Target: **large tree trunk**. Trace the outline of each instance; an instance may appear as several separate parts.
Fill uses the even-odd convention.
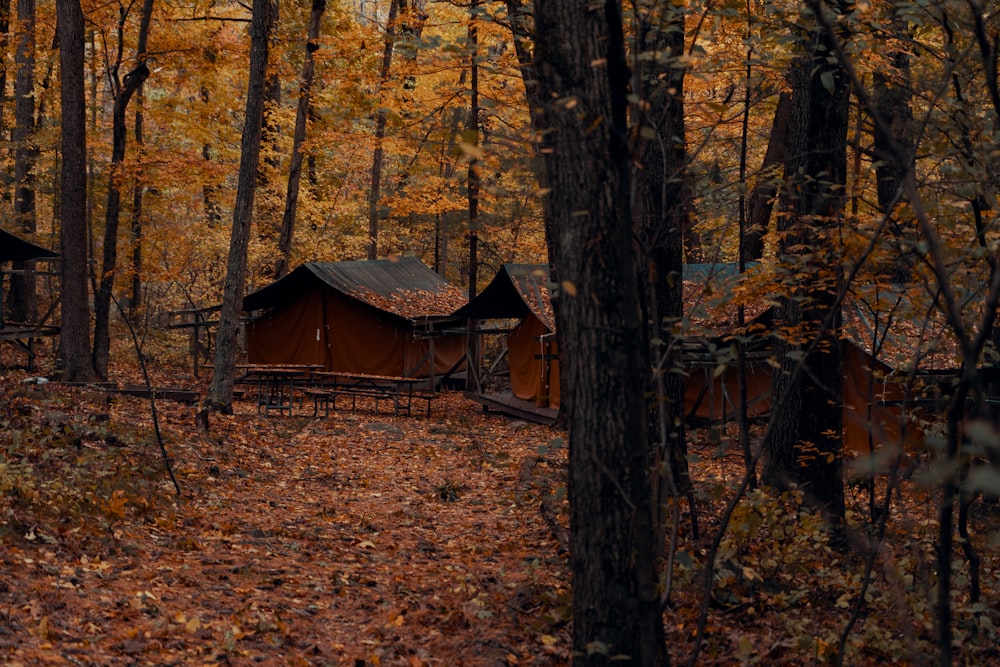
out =
[[[767,454],[763,476],[768,483],[783,489],[795,482],[837,524],[844,518],[842,428],[843,369],[839,340],[840,306],[836,298],[842,279],[837,230],[842,221],[847,167],[846,156],[849,87],[845,73],[827,58],[834,48],[821,28],[814,28],[804,39],[805,52],[792,72],[792,101],[782,207],[778,221],[780,262],[794,276],[776,312],[776,326],[781,333],[775,346],[780,366],[774,374],[771,424],[765,443]]]
[[[202,416],[210,409],[231,413],[239,323],[246,280],[248,251],[261,143],[263,113],[270,32],[272,27],[271,0],[254,0],[252,9],[251,42],[248,88],[241,147],[241,157],[226,278],[216,342],[213,377],[202,408]],[[199,419],[204,427],[208,419],[203,417]]]
[[[321,19],[326,7],[325,0],[313,0],[307,37],[306,52],[303,66],[293,139],[293,147],[290,161],[289,174],[284,213],[279,238],[279,258],[275,272],[275,279],[281,278],[288,273],[289,268],[304,154],[303,153],[314,73],[314,52],[319,49],[319,33]]]
[[[680,348],[669,332],[682,315],[683,303],[682,293],[683,231],[688,225],[686,170],[686,151],[684,113],[684,68],[680,66],[680,57],[684,52],[684,9],[643,12],[639,25],[637,50],[644,53],[673,54],[672,58],[640,61],[634,77],[641,104],[633,106],[640,139],[640,167],[637,172],[634,216],[647,313],[651,326],[653,373],[650,433],[654,444],[651,469],[656,475],[654,504],[657,515],[657,542],[662,544],[664,535],[666,496],[689,493],[690,485],[686,456],[684,382],[680,369]],[[670,476],[663,474],[666,462]]]
[[[19,231],[29,238],[33,237],[37,230],[35,181],[34,170],[39,154],[35,141],[35,92],[34,79],[35,57],[35,0],[17,0],[18,29],[15,54],[16,74],[14,90],[15,98],[15,125],[12,134],[15,155],[14,176],[15,183],[14,206],[14,217]],[[11,275],[10,302],[10,311],[12,319],[23,322],[34,322],[37,316],[36,280],[33,273],[35,261],[14,263],[14,268],[23,272]]]
[[[68,381],[90,381],[96,378],[91,356],[88,296],[86,195],[87,171],[84,78],[84,19],[79,0],[57,0],[56,6],[60,48],[61,94],[62,119],[61,128],[62,168],[60,182],[60,202],[62,274],[62,312],[60,344],[64,379]]]
[[[558,327],[567,380],[563,392],[571,397],[567,418],[570,450],[569,481],[575,665],[606,665],[625,655],[630,665],[659,665],[665,660],[661,611],[657,595],[648,458],[646,383],[649,355],[633,244],[627,116],[628,79],[620,3],[609,0],[600,11],[575,0],[539,0],[536,5],[536,76],[548,101],[540,121],[546,130],[543,148],[550,188],[546,210],[554,216],[550,226],[558,236],[556,261],[560,272]]]
[[[878,161],[876,168],[878,207],[885,216],[892,216],[900,203],[904,201],[902,195],[903,185],[906,174],[912,167],[892,158],[892,150],[899,150],[905,155],[911,155],[915,142],[911,104],[910,57],[904,49],[891,51],[888,58],[893,65],[891,73],[877,69],[873,74],[873,99],[876,111],[881,117],[883,122],[875,124],[873,148]],[[905,229],[912,221],[896,221],[888,226],[898,253],[888,271],[894,282],[906,283],[912,279],[912,256],[901,253],[903,239],[909,230]],[[892,30],[901,44],[910,39],[906,20],[895,12],[891,19]]]

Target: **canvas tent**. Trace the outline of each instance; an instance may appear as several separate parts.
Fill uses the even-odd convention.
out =
[[[455,316],[472,320],[516,320],[516,323],[506,336],[507,358],[509,363],[511,392],[517,399],[533,403],[539,407],[558,408],[560,400],[558,353],[555,337],[555,323],[547,286],[548,270],[545,265],[508,263],[503,265],[485,289],[467,304],[455,312]]]
[[[466,301],[462,292],[414,257],[391,259],[302,264],[285,277],[244,297],[243,310],[255,313],[247,325],[248,362],[256,364],[318,364],[331,371],[400,377],[423,377],[443,375],[463,363],[465,351],[464,335],[443,331],[442,322]]]
[[[547,288],[548,276],[546,265],[506,264],[477,297],[454,314],[471,319],[517,319],[517,324],[507,336],[512,393],[519,399],[559,406],[558,366],[554,319]],[[717,350],[729,345],[727,336],[720,335],[719,328],[734,328],[730,295],[739,276],[733,264],[686,264],[684,270],[686,315],[697,321],[698,335],[691,334],[685,343],[685,406],[689,421],[705,423],[733,419],[737,415],[739,395],[738,369],[734,363],[720,360]],[[851,340],[842,341],[845,374],[843,400],[844,440],[846,449],[864,454],[872,445],[899,444],[904,432],[903,393],[892,380],[893,371]],[[752,350],[746,370],[747,388],[747,417],[766,418],[771,406],[771,373],[767,337],[762,335],[760,348]],[[762,334],[772,328],[770,308],[755,317],[747,327]],[[920,435],[908,429],[907,440]]]

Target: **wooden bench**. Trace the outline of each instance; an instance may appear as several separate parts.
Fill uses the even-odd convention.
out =
[[[357,399],[372,399],[375,403],[375,412],[379,411],[380,405],[384,402],[392,405],[393,411],[397,416],[403,415],[411,416],[414,401],[423,401],[426,406],[425,414],[430,417],[431,405],[437,394],[429,392],[416,392],[395,390],[388,388],[333,386],[329,387],[310,387],[300,390],[303,395],[313,399],[313,416],[318,417],[322,406],[324,415],[328,418],[331,408],[337,410],[337,400],[342,397],[350,399],[350,410],[357,410]]]

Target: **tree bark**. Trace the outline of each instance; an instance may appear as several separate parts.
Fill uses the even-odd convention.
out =
[[[628,74],[620,3],[612,0],[595,6],[570,0],[539,0],[536,4],[536,76],[547,102],[540,120],[545,130],[542,149],[550,186],[546,211],[552,213],[560,278],[557,318],[562,362],[568,365],[563,393],[571,396],[567,418],[570,450],[569,481],[573,584],[574,665],[609,665],[622,658],[632,665],[658,665],[666,661],[661,612],[657,595],[648,467],[647,406],[644,394],[648,372],[648,344],[640,300],[632,228],[630,154],[627,137]]]
[[[639,248],[640,274],[645,293],[645,305],[650,325],[651,352],[654,370],[649,392],[654,398],[650,406],[650,435],[652,443],[651,469],[654,475],[654,510],[656,514],[658,552],[664,541],[666,497],[686,494],[690,491],[685,438],[684,380],[679,368],[680,348],[670,334],[673,324],[681,319],[683,307],[682,286],[683,239],[688,220],[689,191],[686,182],[686,151],[684,113],[684,67],[679,66],[684,50],[684,10],[655,10],[651,8],[638,19],[637,52],[665,54],[663,58],[639,60],[634,74],[641,104],[633,106],[640,154],[639,167],[636,173],[634,219]]]
[[[35,179],[34,170],[39,154],[35,141],[35,87],[34,83],[35,53],[35,0],[17,0],[18,34],[15,53],[16,73],[14,89],[15,99],[15,124],[12,134],[12,141],[14,145],[14,177],[15,183],[14,206],[14,217],[19,231],[29,238],[33,238],[37,230]],[[35,261],[15,262],[13,268],[24,272],[11,275],[10,300],[10,311],[12,319],[23,322],[34,322],[37,317],[37,293],[35,276],[31,273],[35,267]]]
[[[780,93],[775,110],[768,142],[760,172],[752,190],[747,205],[747,221],[743,244],[743,262],[759,261],[763,257],[765,237],[782,178],[782,170],[786,157],[786,145],[791,106],[791,94],[784,91]]]
[[[910,70],[910,55],[901,49],[891,51],[888,57],[893,66],[890,71],[875,70],[873,74],[873,99],[875,110],[881,117],[883,122],[875,124],[873,147],[877,161],[876,167],[877,195],[880,212],[891,217],[899,204],[906,200],[902,195],[905,175],[914,166],[903,164],[892,157],[892,150],[900,150],[903,155],[912,156],[915,143]],[[886,270],[895,283],[908,283],[912,278],[912,256],[908,253],[900,253],[903,238],[907,235],[903,228],[907,221],[896,220],[888,227],[898,253]],[[901,43],[911,39],[906,21],[897,11],[890,9],[893,13],[890,22],[892,33]],[[912,219],[907,223],[912,225]]]
[[[60,49],[61,103],[62,110],[61,139],[62,163],[59,206],[61,226],[60,238],[62,262],[61,282],[62,292],[61,306],[62,310],[60,348],[63,365],[63,378],[67,381],[91,381],[97,378],[91,358],[88,295],[86,194],[87,170],[84,79],[84,19],[79,0],[57,0],[56,7]]]
[[[377,258],[379,225],[378,203],[381,190],[381,179],[384,155],[383,145],[387,122],[387,113],[379,107],[376,111],[376,124],[374,137],[375,145],[371,173],[368,202],[368,232],[367,259]],[[383,58],[380,72],[379,85],[380,93],[388,84],[396,35],[396,23],[402,0],[391,0],[386,27],[386,35],[383,50]],[[376,102],[381,107],[382,103],[381,96]]]
[[[270,0],[253,0],[251,29],[251,42],[248,89],[241,146],[241,157],[225,285],[216,342],[213,377],[201,410],[205,416],[210,409],[231,413],[239,323],[246,280],[248,250],[261,143],[265,85],[272,18]],[[201,422],[204,427],[207,417],[202,417]]]
[[[804,51],[792,73],[792,100],[781,214],[778,219],[780,261],[794,276],[776,311],[777,340],[774,346],[779,365],[773,376],[771,423],[764,445],[767,453],[763,474],[766,482],[781,489],[795,483],[839,526],[845,515],[842,449],[843,367],[839,341],[840,309],[836,296],[843,277],[836,233],[842,220],[847,167],[846,148],[849,119],[849,84],[840,66],[827,57],[835,49],[824,31],[817,27],[802,37]],[[845,11],[845,7],[824,2],[823,11]]]
[[[136,90],[136,110],[134,118],[134,138],[139,159],[134,181],[133,204],[131,216],[132,264],[132,283],[130,309],[133,313],[142,303],[142,210],[144,187],[143,161],[145,156],[144,127],[144,82],[140,82]],[[144,0],[137,42],[137,61],[146,65],[148,59],[148,42],[153,4],[153,0]]]
[[[115,277],[117,272],[118,234],[121,209],[121,191],[122,173],[127,143],[127,132],[126,115],[128,104],[135,93],[150,74],[144,54],[142,52],[134,69],[127,74],[121,83],[114,82],[115,95],[112,118],[112,152],[106,206],[102,265],[95,302],[94,348],[93,353],[95,369],[100,377],[107,379],[110,354],[110,316]],[[152,13],[152,0],[145,0],[140,30],[148,30],[149,22],[145,15]],[[117,80],[117,72],[113,78]]]
[[[288,183],[285,206],[279,240],[279,258],[275,272],[275,278],[279,279],[288,273],[289,269],[303,160],[303,146],[305,139],[314,74],[314,52],[319,49],[319,36],[321,19],[326,7],[325,0],[313,0],[307,37],[306,52],[303,66],[293,139],[293,147],[290,162]]]

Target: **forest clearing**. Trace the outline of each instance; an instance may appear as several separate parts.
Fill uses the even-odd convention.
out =
[[[251,400],[237,401],[234,415],[214,415],[209,434],[195,429],[192,406],[157,400],[162,436],[182,493],[176,497],[154,440],[148,399],[109,395],[99,389],[25,383],[28,372],[6,369],[0,388],[11,399],[0,406],[3,496],[0,653],[7,665],[565,665],[571,646],[570,578],[565,545],[565,456],[560,431],[491,413],[454,391],[440,396],[430,418],[374,414],[368,409],[335,411],[329,418],[260,416]],[[832,551],[819,518],[753,491],[731,523],[718,561],[700,665],[829,665],[860,589],[866,555],[859,547]],[[920,664],[931,649],[932,503],[915,485],[907,485],[896,507],[860,620],[847,639],[848,665]],[[689,654],[701,603],[700,564],[742,470],[742,458],[724,436],[713,444],[704,429],[692,429],[692,468],[700,535],[694,540],[687,510],[681,516],[673,591],[665,619],[670,654],[677,665]],[[969,605],[960,586],[955,591],[959,638],[957,649],[968,665],[999,661],[993,604]],[[995,547],[983,552],[983,599],[993,600],[1000,587]],[[996,540],[997,506],[985,505],[972,522],[978,539]],[[852,486],[850,514],[860,518],[867,503],[862,486]],[[184,375],[156,374],[163,385]]]

